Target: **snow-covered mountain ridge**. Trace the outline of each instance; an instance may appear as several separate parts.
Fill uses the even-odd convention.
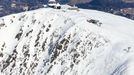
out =
[[[134,28],[134,21],[118,16],[113,15],[98,11],[92,10],[87,10],[81,9],[77,10],[67,9],[67,8],[59,10],[50,8],[43,8],[43,9],[15,14],[0,18],[0,71],[0,75],[134,75],[133,69],[134,69],[133,63],[134,65],[134,32],[133,34]]]

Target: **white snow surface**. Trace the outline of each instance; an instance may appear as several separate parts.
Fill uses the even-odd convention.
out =
[[[44,8],[32,11],[24,12],[18,14],[14,14],[0,18],[0,75],[134,75],[134,21],[126,18],[106,13],[94,10],[78,9],[80,10],[70,10],[65,7],[61,9]]]

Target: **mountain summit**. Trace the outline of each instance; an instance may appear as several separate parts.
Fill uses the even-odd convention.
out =
[[[89,9],[93,9],[107,12],[118,15],[126,17],[130,19],[133,19],[134,21],[134,0],[55,0],[61,4],[68,4],[73,6],[74,5],[78,6],[80,8]],[[39,8],[43,8],[43,5],[48,3],[50,1],[48,0],[0,0],[0,17],[11,14],[16,13],[32,10],[38,9]]]
[[[94,10],[89,10],[74,8],[65,5],[60,9],[44,8],[32,11],[24,12],[7,16],[0,18],[0,71],[0,75],[133,75],[134,65],[134,37],[134,21],[118,16]]]

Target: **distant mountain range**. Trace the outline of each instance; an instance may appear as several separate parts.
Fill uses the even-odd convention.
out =
[[[112,13],[118,15],[124,16],[126,17],[134,20],[134,0],[56,0],[58,1],[62,4],[76,5],[77,6],[80,8],[89,9],[93,9],[107,12]],[[14,13],[23,12],[21,11],[31,10],[39,8],[42,8],[44,4],[45,4],[49,1],[47,0],[1,0],[0,3],[0,17],[3,16]]]
[[[89,0],[89,2],[85,3],[81,3],[77,4],[76,2],[76,4],[78,7],[86,9],[94,9],[107,12],[112,13],[118,15],[125,16],[126,17],[134,20],[134,0],[91,0],[93,1]]]

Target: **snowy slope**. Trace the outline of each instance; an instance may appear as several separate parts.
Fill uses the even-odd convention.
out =
[[[82,9],[78,10],[71,10],[66,8],[59,10],[48,8],[39,9],[34,11],[26,12],[15,14],[0,18],[0,75],[134,75],[134,38],[134,21],[118,16],[113,15],[98,11],[92,10],[86,10]]]

